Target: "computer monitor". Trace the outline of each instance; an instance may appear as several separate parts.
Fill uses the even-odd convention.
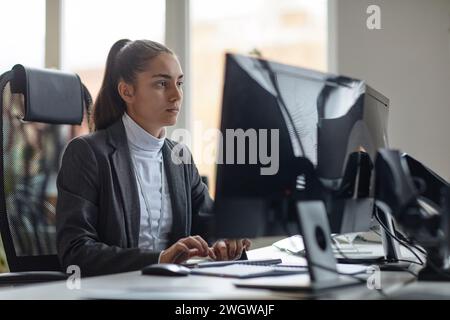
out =
[[[257,58],[227,53],[222,108],[221,128],[222,138],[219,148],[216,183],[215,208],[215,236],[220,237],[253,237],[279,235],[298,232],[295,210],[295,202],[302,199],[323,200],[327,207],[332,233],[365,231],[369,229],[373,208],[371,168],[377,148],[387,147],[387,99],[360,80],[336,76]]]

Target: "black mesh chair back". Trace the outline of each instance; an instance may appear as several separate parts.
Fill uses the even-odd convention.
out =
[[[2,115],[0,124],[2,140],[0,167],[2,182],[0,186],[0,230],[10,272],[43,271],[62,271],[57,256],[56,245],[55,210],[57,197],[56,180],[63,151],[69,140],[75,137],[80,132],[81,126],[88,124],[90,106],[92,102],[90,95],[77,75],[52,70],[27,68],[17,64],[13,69],[0,76],[0,103]],[[82,112],[85,107],[87,112]]]

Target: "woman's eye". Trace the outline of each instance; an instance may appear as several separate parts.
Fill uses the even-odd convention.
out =
[[[180,81],[176,84],[180,87],[182,87],[184,84],[184,82]]]
[[[161,81],[156,84],[160,87],[166,87],[167,86],[167,82],[165,81]]]

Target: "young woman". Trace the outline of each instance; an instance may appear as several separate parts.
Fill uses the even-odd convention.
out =
[[[119,40],[112,47],[108,55],[103,83],[94,106],[93,118],[96,132],[72,140],[66,148],[57,181],[58,193],[56,216],[58,254],[63,267],[79,265],[82,275],[93,275],[136,270],[153,263],[180,263],[194,256],[206,256],[220,260],[235,259],[241,255],[243,248],[248,248],[250,243],[247,239],[217,241],[211,248],[200,235],[190,236],[199,232],[209,217],[202,214],[210,211],[213,203],[193,161],[173,161],[176,143],[166,138],[165,127],[176,123],[183,99],[183,74],[177,58],[171,50],[161,44],[147,40]]]

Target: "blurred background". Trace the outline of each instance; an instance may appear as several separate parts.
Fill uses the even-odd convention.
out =
[[[116,0],[0,0],[0,73],[7,71],[17,62],[32,67],[50,67],[78,73],[94,97],[98,93],[109,48],[118,38],[149,39],[164,43],[176,52],[186,75],[185,102],[176,127],[188,129],[192,136],[190,144],[201,175],[209,177],[211,195],[214,196],[215,172],[214,164],[204,160],[207,152],[214,153],[215,139],[203,133],[219,126],[223,82],[224,54],[228,52],[247,54],[256,52],[265,58],[288,64],[362,79],[390,99],[389,128],[389,144],[416,157],[445,178],[450,180],[450,57],[450,0],[244,0],[129,0],[125,2]],[[367,23],[373,16],[367,10],[370,5],[379,6],[379,29],[369,29]],[[85,127],[79,134],[88,133]]]

